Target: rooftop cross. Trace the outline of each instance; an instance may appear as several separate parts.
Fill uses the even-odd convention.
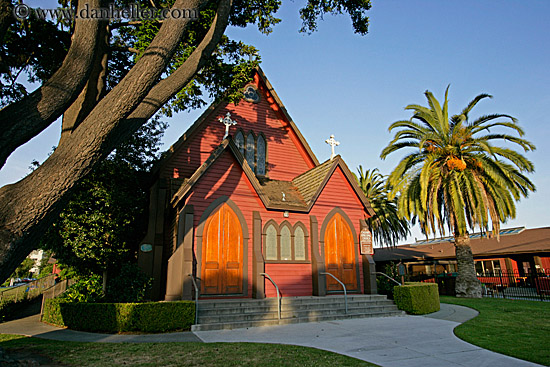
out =
[[[337,146],[341,143],[334,139],[334,135],[332,134],[329,139],[328,138],[325,142],[331,146],[331,161],[335,156],[335,146]]]
[[[231,120],[231,116],[230,112],[227,112],[226,116],[223,118],[219,118],[219,122],[223,123],[225,126],[225,134],[223,138],[224,140],[229,134],[229,127],[233,125],[235,125],[238,123],[234,120]]]

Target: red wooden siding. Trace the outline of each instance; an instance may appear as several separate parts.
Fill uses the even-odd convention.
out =
[[[242,101],[237,105],[231,104],[221,104],[207,117],[200,130],[190,137],[188,142],[178,149],[166,164],[160,176],[165,177],[173,177],[175,170],[180,177],[190,177],[193,173],[210,155],[215,148],[221,143],[226,128],[217,120],[228,112],[232,113],[231,118],[237,121],[237,125],[230,128],[230,134],[234,135],[238,129],[243,129],[245,137],[251,129],[257,137],[260,132],[265,135],[267,146],[267,175],[273,179],[289,181],[314,166],[305,149],[301,144],[272,97],[257,75],[256,82],[259,87],[261,98],[258,104]]]
[[[287,264],[281,263],[277,264],[269,263],[265,265],[265,270],[277,284],[281,292],[283,297],[298,296],[312,296],[312,289],[311,264]],[[272,283],[268,280],[265,281],[265,289],[266,297],[276,297],[277,295],[276,290]]]
[[[339,167],[334,172],[316,201],[310,213],[316,216],[318,221],[319,235],[319,239],[321,242],[321,236],[322,224],[329,212],[337,206],[343,210],[349,218],[353,225],[356,236],[359,236],[360,230],[359,224],[361,219],[366,218],[366,214],[362,205],[355,192]],[[361,293],[363,289],[363,275],[362,262],[359,247],[357,249],[359,265],[360,286]],[[358,238],[353,239],[358,242]]]

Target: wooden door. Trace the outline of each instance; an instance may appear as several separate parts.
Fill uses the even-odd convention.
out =
[[[356,262],[355,260],[354,241],[351,229],[348,224],[340,214],[336,213],[329,222],[325,230],[325,257],[326,271],[335,276],[346,285],[347,290],[357,290]],[[330,276],[326,276],[327,291],[342,291],[342,286]]]
[[[220,208],[208,218],[204,230],[202,250],[202,257],[201,292],[204,294],[238,294],[242,293],[243,237],[241,226],[238,217],[230,207],[226,204],[222,204]]]

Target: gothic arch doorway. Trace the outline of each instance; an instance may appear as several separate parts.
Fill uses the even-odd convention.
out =
[[[201,260],[201,294],[243,294],[243,233],[240,221],[237,215],[227,203],[223,203],[210,215],[205,224],[203,234]]]
[[[353,291],[358,290],[356,256],[354,246],[354,238],[352,230],[346,220],[340,213],[336,212],[328,222],[325,228],[324,237],[324,250],[326,271],[336,277],[344,283],[347,289]],[[326,276],[327,291],[342,291],[342,286],[330,276]]]

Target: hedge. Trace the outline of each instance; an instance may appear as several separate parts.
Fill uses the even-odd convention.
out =
[[[189,330],[194,321],[195,311],[195,306],[193,302],[189,301],[163,302],[131,303],[94,303],[70,302],[60,299],[49,299],[45,301],[42,321],[51,324],[76,330],[95,332],[103,332],[112,333],[132,331],[151,332],[149,333],[185,330]]]
[[[398,308],[405,311],[410,314],[420,315],[434,312],[440,309],[439,293],[437,284],[433,283],[413,283],[411,282],[404,285],[394,287],[394,300]]]

